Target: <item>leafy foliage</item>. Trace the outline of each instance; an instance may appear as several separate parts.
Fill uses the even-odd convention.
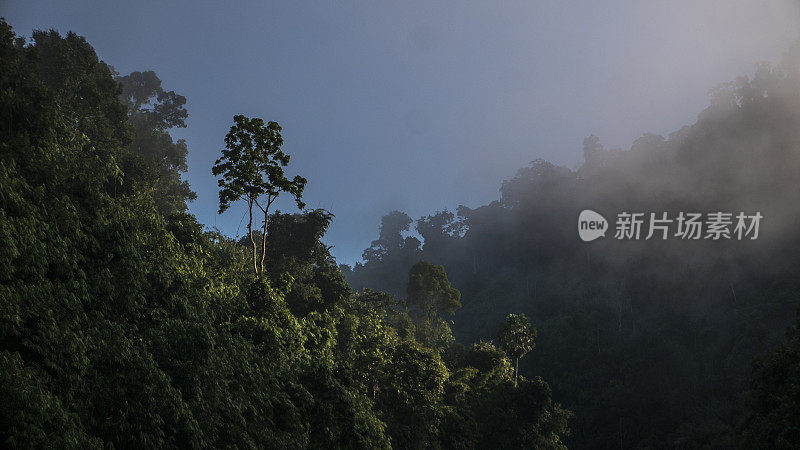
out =
[[[280,133],[281,126],[271,121],[265,125],[263,120],[258,118],[248,118],[242,115],[235,115],[234,123],[225,139],[226,147],[222,152],[222,157],[216,162],[212,171],[216,175],[221,175],[220,183],[220,212],[224,212],[232,202],[242,199],[255,202],[263,195],[267,195],[267,204],[271,203],[281,192],[289,192],[294,196],[300,209],[305,205],[300,201],[306,180],[298,176],[291,180],[285,177],[283,169],[290,161],[290,156],[282,151],[283,139]]]
[[[171,140],[166,130],[184,124],[184,98],[163,90],[153,72],[135,73],[117,80],[85,40],[71,33],[37,32],[30,46],[0,20],[0,265],[0,419],[0,443],[16,447],[121,448],[452,448],[486,446],[500,438],[511,445],[559,448],[567,429],[568,412],[552,402],[548,386],[537,379],[516,389],[510,386],[509,363],[501,349],[482,347],[459,357],[459,344],[431,346],[415,337],[423,318],[409,313],[409,302],[378,291],[352,292],[321,239],[334,216],[322,209],[290,214],[264,212],[261,273],[251,271],[247,245],[205,228],[184,210],[188,192],[176,177],[184,168],[187,147]],[[241,198],[254,203],[262,193],[269,203],[281,192],[290,192],[301,207],[303,178],[285,179],[282,169],[288,163],[277,124],[238,116],[215,172],[222,175],[221,209]],[[441,267],[422,265],[413,276],[413,301],[453,308],[459,299]],[[512,398],[501,435],[487,422]],[[438,322],[442,334],[452,336],[447,322]]]
[[[115,78],[121,85],[120,101],[127,109],[129,123],[134,131],[133,140],[129,146],[124,171],[129,176],[135,172],[144,184],[138,189],[153,189],[153,195],[157,210],[165,215],[186,211],[186,202],[196,200],[196,195],[189,187],[188,182],[181,179],[181,173],[188,171],[186,159],[188,150],[185,140],[181,139],[174,142],[168,131],[173,128],[185,128],[188,113],[184,106],[187,100],[173,91],[165,91],[162,87],[162,82],[153,71],[137,72]]]
[[[535,345],[534,339],[537,334],[537,330],[532,326],[529,318],[523,314],[509,314],[502,324],[498,334],[498,338],[508,353],[515,361],[515,384],[516,386],[519,369],[519,359],[521,358],[533,349]]]
[[[298,208],[302,209],[306,206],[301,199],[307,180],[299,175],[290,180],[286,176],[283,168],[290,162],[290,156],[282,151],[283,140],[279,123],[270,121],[266,126],[261,118],[248,118],[242,115],[235,115],[234,123],[225,139],[226,147],[212,169],[212,174],[222,177],[219,181],[219,212],[222,213],[230,207],[231,203],[243,199],[247,202],[249,214],[248,230],[253,249],[253,265],[256,273],[263,273],[265,269],[269,210],[274,201],[278,198],[281,192],[287,192],[294,196]],[[253,208],[255,204],[264,214],[260,270],[257,261],[259,252],[253,234]],[[259,201],[263,195],[267,198]]]
[[[443,267],[434,265],[426,261],[420,261],[409,270],[409,281],[407,289],[408,300],[410,304],[418,306],[428,316],[436,315],[438,311],[445,311],[452,315],[461,306],[460,299],[461,293],[450,285]]]

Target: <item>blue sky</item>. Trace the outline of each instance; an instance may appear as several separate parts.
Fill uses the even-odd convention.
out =
[[[199,197],[190,207],[201,222],[231,235],[243,232],[243,208],[217,215],[217,184],[210,172],[235,113],[279,121],[292,160],[289,171],[310,179],[304,198],[311,208],[327,208],[337,216],[326,240],[340,262],[353,263],[376,236],[381,215],[398,208],[415,218],[462,204],[474,207],[497,199],[500,183],[536,157],[575,168],[582,160],[582,138],[595,133],[607,147],[626,147],[645,132],[666,134],[694,121],[697,113],[706,105],[708,88],[741,75],[751,74],[756,61],[775,61],[800,29],[800,13],[794,1],[736,1],[616,2],[527,1],[441,2],[424,1],[150,2],[0,0],[0,14],[23,36],[35,29],[72,30],[86,37],[104,60],[123,73],[154,69],[166,87],[188,97],[188,127],[173,134],[189,141],[189,181]],[[288,198],[278,208],[293,210]]]

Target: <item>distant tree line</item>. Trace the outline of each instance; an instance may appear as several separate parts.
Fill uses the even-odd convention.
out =
[[[800,446],[800,399],[797,394],[796,330],[784,342],[784,329],[793,323],[800,295],[800,177],[800,47],[796,43],[778,64],[758,64],[753,77],[742,77],[711,89],[709,106],[698,115],[696,122],[664,137],[647,132],[627,150],[605,148],[595,135],[583,141],[584,163],[574,171],[537,158],[501,184],[499,200],[476,208],[458,207],[415,219],[398,210],[383,216],[377,239],[363,252],[363,261],[341,268],[351,286],[402,293],[406,271],[421,259],[442,266],[461,293],[461,307],[452,318],[454,338],[467,342],[494,334],[509,312],[523,313],[533,320],[539,333],[537,349],[519,363],[523,373],[540,375],[551,382],[555,396],[575,414],[567,444],[577,448],[793,448]],[[591,244],[579,240],[575,222],[584,208],[603,213],[612,228],[619,211],[666,212],[673,218],[681,212],[747,211],[764,215],[757,241],[616,240],[613,231]]]

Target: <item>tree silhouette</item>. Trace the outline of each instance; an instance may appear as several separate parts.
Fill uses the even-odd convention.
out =
[[[306,206],[301,199],[307,180],[299,175],[290,180],[286,177],[283,169],[290,162],[290,156],[282,151],[283,139],[280,133],[281,129],[280,124],[270,121],[266,126],[261,118],[249,118],[238,114],[234,118],[234,124],[225,138],[226,148],[222,150],[222,157],[216,161],[212,169],[212,174],[223,177],[218,181],[219,186],[220,214],[228,209],[231,203],[243,199],[247,202],[249,214],[248,231],[253,248],[253,261],[254,269],[257,274],[264,272],[267,236],[267,226],[270,208],[281,192],[287,192],[294,196],[298,208],[302,209]],[[258,263],[258,251],[252,228],[254,206],[260,209],[264,215],[260,267]]]
[[[498,337],[503,346],[509,354],[515,361],[515,369],[514,386],[518,386],[519,363],[519,359],[532,350],[535,346],[534,339],[537,334],[537,330],[532,326],[528,317],[523,314],[509,314],[502,325]]]

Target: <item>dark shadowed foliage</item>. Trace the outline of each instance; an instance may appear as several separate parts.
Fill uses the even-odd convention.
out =
[[[558,449],[566,432],[569,413],[553,402],[549,387],[539,379],[525,380],[514,390],[505,352],[495,348],[470,351],[453,344],[449,324],[416,314],[406,300],[376,291],[352,292],[322,239],[334,215],[320,209],[293,214],[269,213],[269,204],[280,191],[292,194],[299,205],[305,178],[286,179],[282,171],[290,156],[280,151],[279,126],[238,116],[228,151],[263,151],[259,158],[243,159],[228,152],[236,173],[224,183],[222,201],[265,200],[263,229],[241,243],[204,227],[184,209],[193,196],[179,174],[185,170],[186,145],[169,137],[168,130],[185,124],[184,98],[163,88],[153,72],[136,72],[118,79],[81,36],[37,31],[31,44],[17,38],[5,21],[0,21],[0,267],[0,444],[14,448],[454,448],[483,446],[501,437],[508,445]],[[412,274],[411,298],[418,303],[453,311],[460,296],[441,267],[430,265]],[[387,238],[375,245],[387,253],[415,244],[395,241],[397,232],[409,224],[387,224]],[[508,411],[501,428],[483,426],[501,407]],[[260,179],[239,191],[242,174]],[[255,239],[261,240],[260,261],[255,260]],[[491,358],[469,357],[480,352],[491,352]],[[241,144],[254,135],[257,144]]]

